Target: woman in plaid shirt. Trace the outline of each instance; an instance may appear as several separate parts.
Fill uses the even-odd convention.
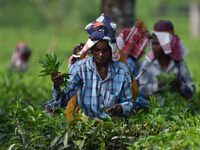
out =
[[[58,74],[52,75],[52,81],[54,82],[53,93],[53,98],[56,100],[54,104],[57,104],[65,108],[69,100],[78,92],[78,96],[77,98],[78,104],[83,112],[88,116],[92,118],[104,118],[108,116],[126,116],[129,114],[133,107],[132,81],[130,73],[127,67],[123,62],[119,61],[120,57],[117,49],[116,44],[115,34],[116,26],[107,16],[102,15],[91,23],[86,26],[86,30],[90,36],[88,40],[83,48],[80,53],[81,56],[90,51],[92,56],[78,61],[71,67],[70,72],[70,79],[65,91],[60,92],[60,84],[62,81],[62,75]],[[47,107],[51,107],[50,103]]]

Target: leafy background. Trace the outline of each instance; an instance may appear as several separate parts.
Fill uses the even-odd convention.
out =
[[[155,22],[160,19],[166,19],[171,20],[174,24],[176,32],[181,38],[189,49],[189,53],[186,58],[187,63],[194,81],[197,87],[197,91],[193,99],[189,102],[181,98],[177,93],[163,92],[161,96],[164,97],[165,105],[163,106],[158,105],[159,98],[151,97],[151,108],[148,113],[140,111],[132,114],[129,118],[125,119],[109,119],[105,121],[94,120],[75,122],[67,124],[64,117],[64,111],[52,118],[47,115],[40,107],[45,101],[51,99],[51,85],[50,77],[38,77],[39,73],[42,68],[38,62],[39,58],[45,54],[54,52],[63,63],[61,67],[61,72],[67,72],[67,60],[71,53],[74,45],[87,40],[87,35],[84,30],[86,24],[99,16],[101,1],[97,0],[90,1],[70,0],[66,1],[24,0],[14,1],[16,0],[0,0],[0,88],[0,149],[198,149],[200,145],[200,128],[199,103],[200,97],[199,88],[200,82],[199,78],[200,74],[199,67],[200,64],[198,60],[200,55],[199,46],[199,38],[195,38],[191,37],[189,29],[188,0],[177,1],[169,0],[158,0],[150,1],[140,0],[136,1],[136,18],[143,19],[150,31]],[[17,42],[24,41],[32,48],[32,55],[29,64],[29,68],[27,72],[23,74],[8,71],[7,68],[10,62],[11,56]],[[162,14],[159,8],[165,2]]]

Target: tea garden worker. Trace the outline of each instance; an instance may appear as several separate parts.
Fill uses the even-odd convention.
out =
[[[116,44],[115,32],[116,28],[116,24],[112,22],[110,18],[107,17],[102,14],[101,16],[91,23],[87,25],[85,29],[90,36],[87,42],[81,51],[81,55],[85,55],[89,50],[92,56],[76,62],[70,70],[70,79],[68,84],[63,92],[60,91],[60,85],[62,81],[62,75],[58,74],[52,75],[52,81],[54,82],[53,93],[53,98],[56,100],[55,103],[50,103],[45,107],[50,108],[54,105],[59,105],[62,107],[66,107],[70,99],[77,93],[77,98],[78,104],[84,114],[92,118],[105,118],[108,116],[128,116],[133,107],[132,79],[129,71],[127,67],[123,62],[119,61],[120,55],[117,49]]]
[[[149,96],[154,94],[160,90],[166,83],[162,79],[158,79],[158,76],[162,74],[163,73],[174,74],[175,76],[175,80],[170,83],[172,84],[170,84],[172,88],[178,90],[179,93],[186,98],[189,99],[194,95],[195,90],[195,86],[192,80],[187,66],[184,61],[183,57],[185,56],[186,49],[183,49],[183,45],[178,36],[174,34],[174,30],[173,25],[170,21],[158,21],[154,26],[154,30],[152,33],[151,45],[152,49],[147,56],[147,58],[152,62],[147,64],[145,68],[145,72],[143,73],[139,79],[140,84],[139,91],[143,93],[145,96]]]
[[[142,57],[149,42],[149,36],[150,34],[147,29],[143,21],[141,20],[136,20],[136,21],[133,27],[131,28],[126,28],[122,30],[122,31],[117,38],[117,44],[119,48],[120,50],[121,48],[122,53],[125,57],[129,68],[132,74],[137,78],[139,78],[139,77],[142,72],[139,72],[140,68],[142,63],[141,58]],[[146,110],[149,108],[149,101],[144,98],[141,92],[139,95],[137,98],[135,103],[134,104],[134,109],[137,110],[143,109]]]
[[[122,30],[122,31],[117,38],[117,44],[120,50],[122,50],[122,51],[125,56],[129,67],[131,72],[136,77],[141,66],[141,62],[140,59],[143,55],[147,44],[148,42],[149,33],[143,21],[138,19],[132,28],[126,28]]]
[[[11,63],[9,67],[11,69],[13,69],[17,71],[26,71],[28,67],[28,61],[30,57],[31,53],[31,50],[26,43],[22,42],[18,42],[20,43],[17,43],[15,50],[12,56]]]

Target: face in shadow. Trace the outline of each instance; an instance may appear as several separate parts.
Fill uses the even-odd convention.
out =
[[[155,35],[153,35],[151,40],[152,48],[155,58],[157,58],[163,55],[165,55],[163,50],[159,42],[159,41]]]
[[[104,40],[102,40],[98,42],[91,48],[91,53],[94,58],[95,62],[98,64],[102,64],[107,63],[111,60],[112,56],[111,48],[108,43],[108,41]]]

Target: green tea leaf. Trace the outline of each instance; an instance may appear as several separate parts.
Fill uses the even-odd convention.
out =
[[[40,71],[40,75],[38,76],[42,76],[51,75],[53,73],[58,72],[59,69],[62,64],[62,63],[63,62],[58,60],[56,55],[55,54],[49,55],[51,54],[46,54],[44,57],[39,59],[39,63],[40,63],[43,69],[44,70]]]
[[[17,144],[13,144],[9,146],[8,149],[8,150],[12,150],[12,148]]]

